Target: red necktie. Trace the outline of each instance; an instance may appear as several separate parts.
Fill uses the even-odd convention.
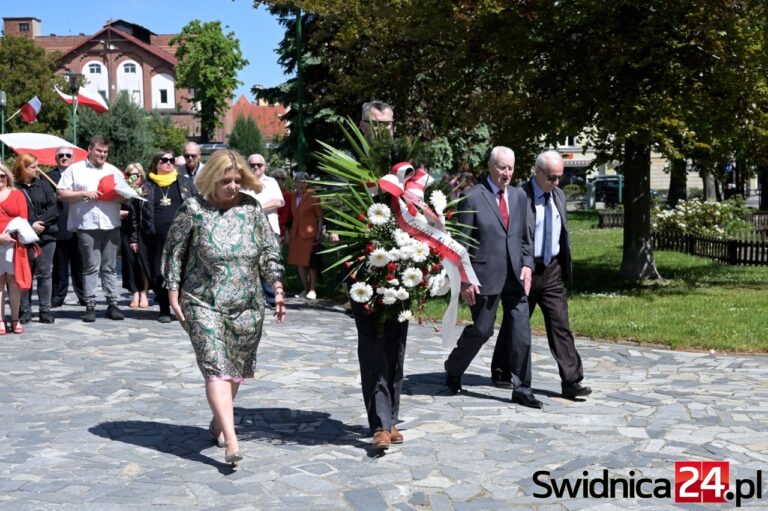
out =
[[[499,208],[505,230],[508,229],[508,225],[509,217],[507,203],[504,194],[504,190],[500,189],[498,192],[499,196]]]

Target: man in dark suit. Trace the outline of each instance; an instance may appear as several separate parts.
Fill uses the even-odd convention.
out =
[[[52,295],[51,306],[55,308],[63,305],[69,289],[70,273],[74,290],[80,305],[86,305],[83,287],[82,262],[79,251],[77,234],[67,230],[67,224],[69,204],[57,200],[57,206],[59,210],[57,238],[53,261],[52,278]],[[58,184],[62,172],[72,163],[73,152],[71,147],[64,146],[58,148],[56,154],[56,167],[47,175]]]
[[[528,300],[530,315],[539,306],[543,312],[549,347],[559,369],[563,397],[572,399],[589,395],[592,389],[580,384],[583,379],[583,368],[569,325],[567,291],[564,282],[570,281],[572,274],[571,252],[564,193],[557,185],[563,174],[564,167],[561,155],[556,151],[545,151],[537,157],[534,176],[521,187],[526,194],[533,221],[535,266]],[[507,351],[510,339],[506,336],[503,322],[492,360],[492,380],[496,386],[504,388],[511,385]]]
[[[461,392],[461,377],[483,345],[493,335],[497,308],[500,300],[503,308],[505,335],[511,340],[507,363],[511,370],[514,387],[511,401],[531,408],[543,408],[542,403],[535,398],[531,388],[531,338],[527,294],[530,288],[533,263],[532,234],[529,208],[523,191],[510,186],[515,160],[514,152],[506,147],[494,147],[488,162],[489,175],[465,193],[458,222],[473,241],[469,245],[470,261],[481,285],[466,285],[462,287],[462,297],[471,307],[473,324],[465,327],[455,347],[444,364],[446,372],[446,384],[453,393]]]
[[[403,434],[397,429],[401,391],[404,375],[404,364],[408,327],[408,322],[399,322],[396,317],[384,320],[380,317],[381,311],[371,314],[367,313],[361,304],[350,299],[352,313],[354,318],[358,335],[358,357],[361,375],[362,392],[367,413],[368,422],[373,438],[373,447],[378,451],[383,451],[389,448],[391,444],[399,444],[404,442]],[[359,127],[364,136],[371,142],[392,137],[394,117],[393,107],[381,100],[364,103]]]

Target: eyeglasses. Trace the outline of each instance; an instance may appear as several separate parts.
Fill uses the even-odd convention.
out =
[[[199,154],[185,154],[183,155],[185,159],[194,158],[196,158],[200,156]]]
[[[61,153],[56,155],[57,158],[71,158],[72,156],[72,154],[70,153]]]
[[[557,182],[564,176],[560,175],[550,175],[544,174],[546,180],[550,182]]]
[[[253,168],[262,168],[266,165],[263,163],[249,163],[250,167]]]
[[[138,177],[141,175],[138,173],[130,173],[125,175],[127,176],[125,177],[130,178]]]
[[[170,158],[165,157],[161,157],[158,161],[162,164],[167,164],[171,163],[171,164],[175,163],[175,158],[173,157],[168,157]]]

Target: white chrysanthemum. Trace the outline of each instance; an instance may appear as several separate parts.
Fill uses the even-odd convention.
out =
[[[368,260],[368,264],[373,267],[383,267],[387,265],[391,260],[388,251],[382,248],[378,248],[373,251],[369,256]]]
[[[413,317],[413,313],[409,310],[405,310],[407,311],[402,311],[398,316],[398,322],[405,322],[410,321]]]
[[[387,284],[392,285],[390,286],[396,287],[400,285],[400,284],[399,280],[395,278],[396,279],[394,279],[387,281]]]
[[[393,248],[388,252],[389,258],[390,256],[391,261],[397,261],[401,259],[402,258],[402,254],[400,250],[395,248]]]
[[[422,272],[418,269],[411,267],[407,267],[401,275],[401,279],[404,286],[408,288],[416,286],[421,283],[422,279]]]
[[[408,246],[414,242],[414,240],[411,236],[401,229],[394,229],[393,236],[396,244],[400,247]]]
[[[388,206],[384,204],[377,203],[372,205],[368,208],[367,215],[369,220],[371,224],[376,225],[382,225],[388,222],[391,216],[391,212]]]
[[[435,211],[439,215],[441,215],[447,205],[447,199],[445,195],[442,191],[438,190],[433,190],[430,195],[430,201]]]
[[[428,281],[429,287],[429,292],[430,296],[442,296],[446,294],[450,291],[450,281],[444,269],[438,274],[434,275],[430,277]]]
[[[415,245],[411,244],[410,245],[404,246],[400,248],[400,259],[403,260],[408,260],[412,258],[413,256],[414,250],[414,246]]]
[[[377,288],[376,289],[376,293],[379,295],[383,295],[385,293],[385,289],[387,289],[383,287],[379,287]]]
[[[408,292],[405,288],[401,287],[399,289],[398,287],[396,294],[396,298],[399,300],[407,300],[410,296]]]
[[[429,246],[425,243],[421,242],[417,242],[412,245],[412,249],[411,260],[417,263],[425,262],[430,252]]]
[[[365,283],[359,282],[352,285],[350,289],[350,295],[351,299],[358,303],[365,303],[369,301],[373,295],[373,290],[370,285]]]
[[[386,305],[390,305],[394,304],[397,300],[396,289],[385,289],[382,295],[382,302]]]

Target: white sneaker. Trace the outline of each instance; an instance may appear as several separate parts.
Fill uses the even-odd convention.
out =
[[[302,299],[306,298],[308,293],[306,291],[302,291],[301,293],[294,295],[295,298],[299,298]]]
[[[306,299],[310,300],[314,300],[317,298],[316,293],[315,291],[309,291],[306,295]]]

